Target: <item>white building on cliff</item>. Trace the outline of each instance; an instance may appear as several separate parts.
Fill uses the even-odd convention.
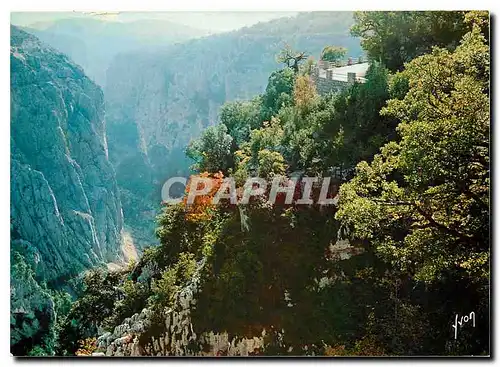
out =
[[[313,68],[312,78],[315,83],[317,90],[319,94],[326,94],[330,92],[338,93],[356,82],[361,83],[366,82],[365,76],[370,64],[366,62],[348,64],[344,66],[338,66],[333,63],[325,61],[319,61],[317,65]]]

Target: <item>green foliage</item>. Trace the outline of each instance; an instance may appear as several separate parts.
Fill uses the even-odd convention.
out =
[[[11,263],[10,274],[11,290],[10,295],[11,309],[10,318],[11,340],[11,352],[15,355],[25,355],[29,353],[44,353],[47,355],[52,355],[54,351],[54,344],[56,336],[54,332],[57,317],[51,295],[44,282],[37,281],[32,267],[21,253],[11,250]]]
[[[340,165],[346,167],[351,167],[361,160],[371,159],[381,145],[394,138],[395,120],[389,117],[380,116],[379,112],[388,97],[388,71],[379,64],[371,64],[366,76],[366,83],[353,85],[352,89],[341,94],[334,102],[335,113],[331,123],[325,125],[325,132],[337,134],[338,138],[342,138],[342,144],[335,146],[332,155],[336,154],[336,161],[329,162],[333,166]]]
[[[221,107],[220,114],[220,122],[227,127],[227,133],[234,138],[234,142],[238,145],[247,140],[248,140],[251,130],[259,128],[261,124],[260,114],[261,104],[261,99],[258,97],[250,101],[244,101],[228,102]]]
[[[334,46],[326,46],[322,51],[321,56],[321,60],[325,61],[334,62],[338,62],[344,58],[348,50],[344,47]]]
[[[193,168],[194,169],[200,172],[208,171],[209,172],[215,172],[219,171],[226,172],[233,166],[232,153],[231,149],[232,147],[233,137],[227,134],[228,128],[224,123],[209,127],[205,130],[200,138],[191,142],[186,151],[187,156],[195,161]]]
[[[362,161],[358,166],[356,177],[341,188],[341,205],[337,217],[352,226],[354,237],[367,239],[396,266],[425,281],[431,281],[439,277],[442,271],[453,271],[480,280],[488,276],[489,247],[488,230],[489,202],[489,97],[488,93],[489,73],[489,49],[478,28],[465,35],[462,44],[452,53],[443,49],[434,49],[433,53],[417,58],[407,65],[404,75],[408,78],[410,89],[404,98],[391,100],[382,113],[398,117],[402,121],[398,127],[401,143],[392,142],[384,146],[371,164]]]
[[[370,66],[366,76],[367,80],[365,84],[356,84],[337,95],[328,95],[320,98],[310,95],[306,109],[303,103],[297,103],[302,99],[297,99],[294,107],[282,108],[279,113],[279,117],[284,126],[284,155],[289,163],[291,170],[300,169],[306,169],[311,173],[321,172],[336,167],[347,169],[353,166],[362,159],[370,159],[377,152],[380,145],[391,140],[394,136],[396,123],[394,118],[384,116],[380,116],[379,112],[389,98],[388,73],[386,69],[379,64],[375,63]]]
[[[175,296],[178,290],[176,283],[175,269],[169,269],[164,271],[161,278],[158,280],[153,280],[152,285],[152,294],[149,299],[149,303],[155,310],[160,311],[167,306],[171,306],[175,298]]]
[[[50,293],[54,302],[54,309],[58,318],[59,319],[65,317],[69,312],[71,308],[73,302],[72,301],[71,295],[63,291],[49,290],[49,294]]]
[[[157,219],[158,224],[157,233],[161,246],[151,249],[148,256],[158,269],[163,269],[174,264],[178,259],[179,254],[183,252],[188,252],[197,253],[200,251],[202,240],[199,235],[203,228],[199,223],[187,220],[187,215],[183,203],[176,205],[170,205],[164,208],[164,209]]]
[[[280,153],[271,151],[265,149],[258,152],[258,176],[264,178],[271,178],[275,176],[281,176],[285,174],[286,168],[286,164],[283,157]]]
[[[29,351],[28,356],[33,357],[41,357],[50,356],[51,354],[46,351],[43,347],[37,345],[32,349]]]
[[[284,326],[292,332],[291,320],[296,319],[295,312],[305,317],[316,300],[314,296],[314,275],[319,275],[325,267],[323,255],[324,249],[336,228],[333,221],[324,219],[318,209],[307,211],[287,210],[282,207],[272,208],[260,203],[254,203],[248,212],[251,231],[242,231],[239,217],[237,213],[232,214],[223,224],[222,230],[218,235],[195,314],[196,323],[201,329],[218,330],[227,330],[240,335],[259,335],[264,327],[268,328],[272,325],[277,328]],[[289,293],[292,301],[297,304],[297,308],[289,308],[284,295],[285,291]],[[311,225],[321,218],[323,218],[321,229]],[[293,334],[295,338],[309,337],[298,332]],[[319,323],[320,314],[313,318]]]
[[[456,312],[456,308],[480,310],[476,325],[487,325],[489,256],[489,48],[478,24],[474,25],[472,31],[464,35],[462,42],[453,52],[439,48],[408,63],[402,73],[396,75],[391,82],[391,93],[393,97],[381,111],[383,115],[397,117],[400,121],[397,130],[401,139],[385,144],[370,164],[363,162],[358,164],[355,177],[340,188],[340,208],[335,216],[350,228],[352,241],[368,242],[400,279],[410,279],[414,284],[411,292],[402,292],[401,282],[395,284],[394,305],[395,321],[383,314],[379,321],[386,330],[377,332],[391,352],[402,354],[438,353],[443,354],[483,354],[486,348],[488,336],[475,329],[465,330],[462,341],[450,341],[449,331],[440,324]],[[425,302],[419,301],[419,294],[425,297]],[[429,329],[434,330],[431,336],[427,335]],[[387,278],[387,285],[395,283]]]
[[[313,68],[315,64],[314,58],[310,57],[306,60],[306,62],[300,65],[299,71],[299,75],[306,76],[310,76],[313,70]]]
[[[296,79],[294,87],[294,107],[298,109],[301,114],[305,114],[310,111],[317,101],[318,95],[316,89],[312,80],[309,76],[303,75],[299,75]]]
[[[73,355],[79,347],[79,340],[90,337],[96,333],[98,327],[102,325],[104,321],[113,315],[113,311],[116,303],[120,298],[120,293],[118,286],[121,276],[119,273],[108,272],[101,269],[93,269],[85,274],[83,292],[78,300],[74,302],[68,314],[63,319],[58,327],[59,341],[58,340],[59,347],[58,354],[66,354]]]
[[[152,281],[151,288],[152,292],[148,302],[151,307],[158,312],[162,312],[165,307],[171,307],[177,293],[191,278],[195,272],[197,264],[192,253],[180,253],[178,262],[164,271],[160,279]]]
[[[252,131],[249,143],[249,145],[252,156],[257,156],[260,151],[264,149],[275,150],[280,150],[281,145],[281,141],[283,137],[283,130],[280,121],[276,118],[272,118],[270,122],[264,122],[263,127]]]
[[[136,282],[130,279],[125,279],[118,288],[121,294],[114,306],[113,312],[107,319],[103,321],[103,325],[112,330],[114,326],[119,325],[124,319],[142,311],[142,310],[147,304],[147,299],[150,293],[149,285],[146,283]]]
[[[372,60],[380,61],[391,71],[401,70],[404,64],[414,58],[430,51],[433,46],[446,47],[452,49],[459,45],[460,38],[469,30],[464,22],[464,12],[460,11],[362,11],[354,13],[355,24],[351,28],[352,35],[361,38],[361,44]]]
[[[280,153],[282,149],[282,141],[284,132],[279,119],[273,117],[270,122],[266,121],[263,123],[261,128],[252,130],[248,141],[242,143],[239,150],[235,152],[236,169],[233,175],[239,185],[243,185],[244,182],[249,175],[262,173],[265,177],[273,172],[273,165],[277,172],[284,172],[285,166],[283,158]],[[266,166],[261,168],[261,164]]]
[[[262,97],[261,120],[264,121],[269,121],[274,116],[275,116],[282,107],[291,106],[293,103],[293,92],[295,79],[295,75],[292,69],[288,68],[285,68],[281,70],[273,72],[269,78],[266,90]]]

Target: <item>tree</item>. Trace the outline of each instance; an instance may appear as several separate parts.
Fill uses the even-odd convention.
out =
[[[149,299],[149,303],[157,313],[161,314],[161,313],[165,307],[171,306],[180,287],[191,279],[196,269],[196,262],[193,253],[179,253],[179,260],[174,264],[166,269],[162,274],[161,278],[157,280],[153,280],[151,285],[152,293]]]
[[[253,130],[251,133],[251,138],[248,144],[250,148],[251,155],[253,159],[249,164],[251,165],[256,164],[256,160],[260,151],[266,149],[273,151],[280,151],[282,147],[283,130],[279,119],[274,117],[268,122],[264,122],[263,127],[259,129]]]
[[[395,137],[396,118],[386,116],[380,116],[379,112],[389,97],[389,73],[380,63],[372,63],[366,75],[366,82],[362,84],[357,83],[339,94],[319,97],[315,96],[314,90],[308,80],[301,76],[296,79],[294,93],[295,105],[281,110],[278,115],[284,128],[284,155],[289,163],[292,170],[301,169],[307,169],[309,173],[318,173],[336,167],[344,169],[353,169],[360,160],[370,159],[377,153],[380,146]],[[400,82],[399,88],[404,91],[404,84]]]
[[[124,279],[118,288],[120,294],[114,306],[112,314],[103,322],[104,326],[112,329],[115,325],[119,325],[125,318],[130,317],[134,314],[141,312],[146,305],[147,298],[149,294],[150,290],[147,283],[140,282],[136,282],[131,279]],[[133,272],[133,267],[129,267],[128,272]]]
[[[260,116],[261,104],[261,98],[257,97],[249,101],[241,101],[227,102],[221,107],[220,114],[220,122],[227,126],[227,133],[233,138],[233,142],[238,145],[247,140],[248,140],[251,130],[259,128],[262,122]]]
[[[489,229],[489,132],[489,47],[477,24],[466,35],[454,52],[439,48],[410,62],[396,80],[407,79],[409,90],[401,97],[390,100],[381,113],[397,117],[401,121],[398,127],[400,140],[386,144],[370,165],[365,161],[358,164],[355,177],[340,188],[339,209],[335,217],[351,230],[350,240],[369,243],[402,279],[414,279],[413,289],[426,287],[425,297],[429,305],[435,304],[427,314],[432,325],[440,325],[442,319],[454,313],[458,304],[459,309],[474,309],[477,316],[475,329],[464,330],[463,340],[446,343],[446,354],[480,354],[488,350],[488,334],[488,318],[489,297],[488,293],[490,248]],[[433,327],[434,341],[449,340],[449,328]]]
[[[262,97],[261,118],[262,121],[270,121],[271,118],[276,115],[281,108],[284,107],[293,105],[293,93],[295,81],[295,75],[292,69],[288,68],[284,68],[284,69],[271,73],[265,92]]]
[[[303,76],[298,76],[295,82],[293,94],[294,96],[294,105],[299,109],[304,112],[308,110],[313,102],[317,95],[316,89],[310,77],[305,75]]]
[[[405,62],[409,61],[418,56],[429,52],[433,46],[446,47],[453,50],[458,44],[461,38],[469,29],[464,22],[464,12],[460,11],[363,11],[354,13],[355,24],[351,28],[352,35],[361,38],[361,45],[367,52],[369,57],[374,60],[380,61],[391,71],[401,70]]]
[[[108,272],[101,269],[94,269],[85,274],[84,280],[84,288],[82,293],[76,302],[72,306],[68,314],[63,320],[59,328],[59,349],[58,354],[63,355],[67,353],[73,356],[79,347],[79,341],[96,335],[98,327],[102,326],[103,322],[112,315],[116,303],[120,298],[120,291],[118,287],[122,274],[115,272]]]
[[[232,147],[233,137],[228,134],[227,135],[228,129],[224,123],[209,127],[205,130],[200,138],[191,142],[186,151],[187,156],[195,161],[193,169],[200,171],[216,172],[221,171],[227,173],[228,169],[234,165],[232,153]]]
[[[208,172],[204,172],[198,175],[192,175],[186,185],[186,194],[188,195],[191,188],[192,180],[203,178],[208,182],[210,182],[210,190],[207,194],[195,196],[192,204],[188,204],[188,196],[185,196],[183,202],[186,207],[186,220],[191,221],[197,221],[206,220],[211,217],[210,209],[214,208],[213,199],[217,193],[223,182],[223,174],[219,172],[218,173],[210,174]],[[198,182],[198,187],[195,188],[201,190],[203,189]]]
[[[300,63],[308,58],[307,52],[301,52],[293,50],[287,43],[284,48],[280,52],[277,57],[277,61],[285,64],[289,68],[293,69],[294,73],[298,75]]]
[[[477,26],[473,31],[465,35],[461,44],[454,53],[436,48],[432,53],[418,58],[409,63],[402,74],[408,78],[410,89],[403,99],[392,99],[383,111],[384,114],[396,116],[401,122],[397,128],[402,140],[386,144],[370,166],[366,161],[358,164],[356,178],[341,187],[340,209],[337,217],[352,227],[354,237],[371,241],[381,253],[402,269],[425,281],[431,281],[439,277],[441,272],[452,272],[479,281],[488,277],[489,241],[489,89],[489,48]]]
[[[389,97],[389,89],[388,85],[389,77],[387,69],[378,63],[372,63],[366,75],[366,82],[362,84],[356,84],[348,90],[340,94],[333,103],[335,111],[333,118],[323,127],[326,134],[336,134],[342,144],[333,145],[331,154],[323,152],[328,158],[324,162],[334,166],[342,166],[346,168],[353,168],[360,160],[370,160],[377,152],[380,146],[395,137],[396,120],[389,116],[381,116],[379,112]]]
[[[324,61],[334,62],[338,62],[344,58],[347,52],[347,49],[343,47],[335,46],[326,46],[322,51],[320,59]]]
[[[258,152],[258,163],[259,167],[258,172],[258,176],[264,178],[271,178],[277,175],[284,175],[286,170],[286,164],[281,154],[277,152],[270,151],[266,149],[264,149]]]
[[[310,57],[306,60],[306,62],[301,65],[299,75],[308,76],[310,76],[313,71],[313,70],[315,63],[314,58]]]

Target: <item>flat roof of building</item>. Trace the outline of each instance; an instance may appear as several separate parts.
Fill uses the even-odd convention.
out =
[[[341,67],[333,68],[334,75],[335,74],[343,74],[347,75],[347,73],[351,72],[356,73],[356,76],[363,77],[364,77],[368,69],[370,64],[368,63],[358,63],[360,64],[355,64]]]

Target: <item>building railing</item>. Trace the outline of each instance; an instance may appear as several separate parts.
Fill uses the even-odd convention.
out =
[[[362,83],[365,83],[367,79],[363,77],[358,76],[354,73],[349,72],[347,73],[335,73],[333,69],[322,70],[318,66],[314,71],[315,77],[327,80],[331,80],[344,82],[349,83],[353,83],[354,81]]]
[[[359,58],[355,60],[352,59],[354,58],[348,58],[350,59],[346,61],[344,60],[333,62],[322,60],[317,61],[317,66],[321,69],[325,70],[328,69],[332,69],[340,67],[348,66],[362,63],[366,62],[363,58]]]

